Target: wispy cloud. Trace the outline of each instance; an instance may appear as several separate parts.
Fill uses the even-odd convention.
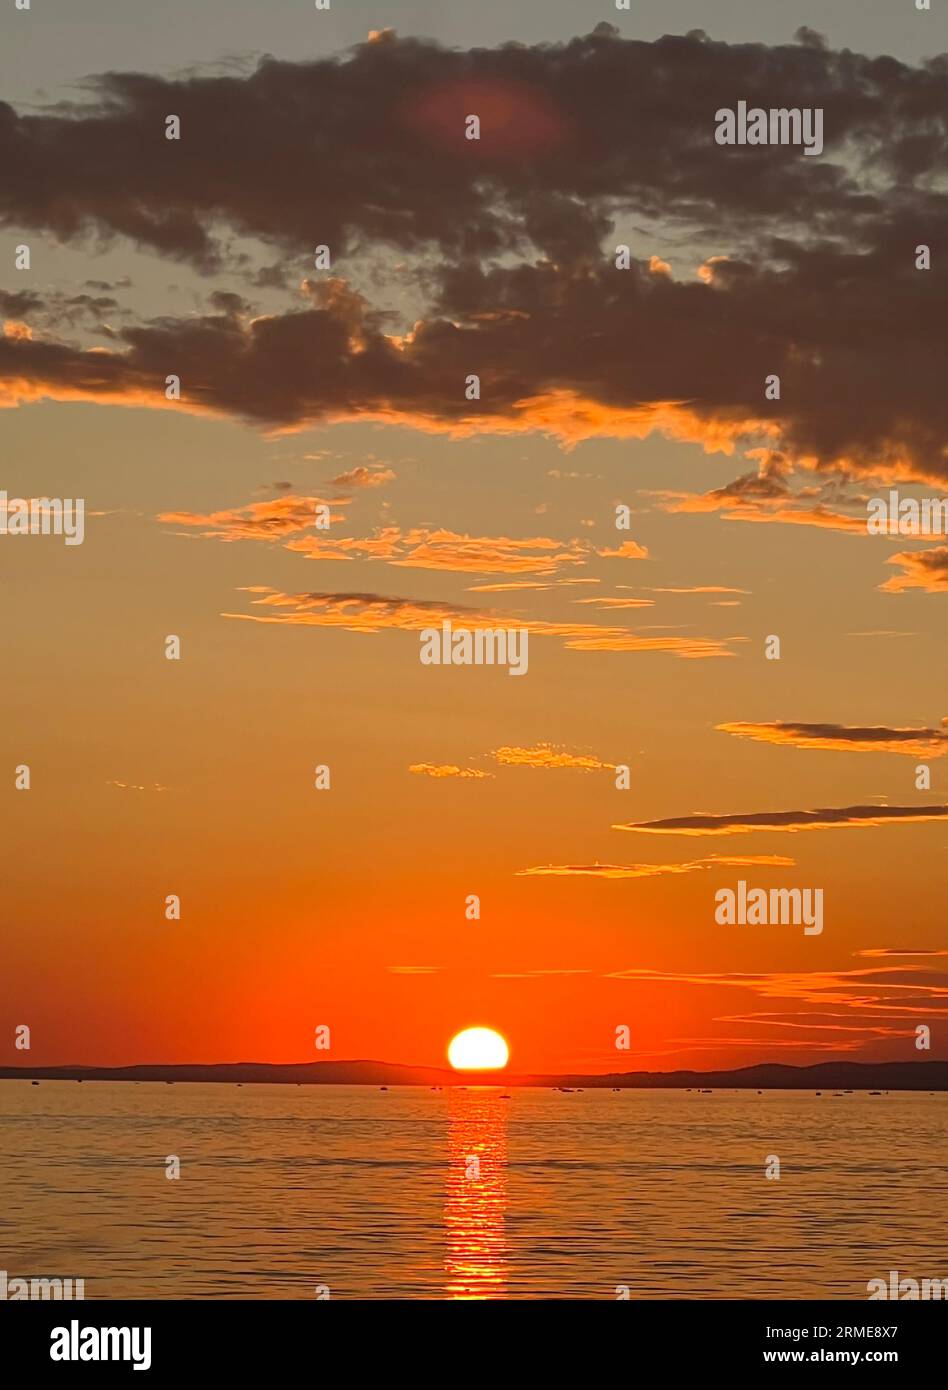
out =
[[[111,779],[106,784],[119,790],[129,790],[139,792],[163,792],[170,789],[159,783],[146,784],[130,784],[123,781]]]
[[[810,495],[791,491],[781,472],[769,473],[765,471],[745,474],[726,485],[702,494],[668,491],[655,494],[660,500],[660,509],[673,513],[720,513],[724,520],[766,524],[802,525],[868,537],[865,514],[857,516],[835,511]]]
[[[633,879],[686,874],[710,868],[726,866],[769,866],[792,867],[795,863],[794,859],[775,855],[756,856],[714,856],[684,863],[664,864],[647,864],[641,863],[629,865],[601,864],[597,861],[592,864],[580,865],[550,865],[534,867],[517,871],[517,876],[548,876],[569,877],[574,876],[597,877],[609,879]]]
[[[654,601],[646,599],[600,596],[572,600],[575,604],[592,606],[604,610],[630,610],[642,608],[649,608],[654,606]]]
[[[858,957],[882,958],[891,957],[905,958],[922,957],[943,957],[948,956],[948,949],[915,949],[904,947],[894,947],[890,948],[867,948],[855,951],[853,954]]]
[[[923,970],[912,965],[849,970],[748,972],[663,971],[636,967],[610,972],[607,978],[647,984],[740,989],[768,999],[790,999],[825,1010],[829,1006],[839,1006],[847,1010],[842,1018],[852,1018],[850,1011],[870,1017],[908,1017],[948,1011],[948,972]],[[809,1014],[796,1014],[804,1027]]]
[[[159,514],[159,521],[196,531],[203,538],[228,541],[249,540],[280,542],[289,550],[313,560],[381,560],[395,567],[478,574],[527,574],[549,579],[565,568],[586,565],[591,558],[606,556],[641,559],[648,553],[633,541],[616,550],[598,550],[586,539],[563,541],[549,537],[469,536],[446,529],[379,527],[369,536],[333,536],[317,526],[316,505],[339,506],[350,502],[352,498],[337,498],[334,503],[321,498],[284,495],[279,498],[205,514],[180,511]],[[367,471],[357,469],[334,480],[353,482],[354,476]],[[331,511],[332,525],[345,520],[343,512]],[[645,606],[649,601],[642,600],[619,606]],[[368,482],[355,480],[354,486],[368,487]],[[481,586],[483,592],[502,586]]]
[[[208,513],[173,511],[159,513],[158,520],[163,523],[193,530],[202,538],[229,541],[249,540],[282,541],[314,527],[317,519],[316,506],[323,505],[330,507],[330,518],[337,522],[344,520],[342,512],[332,512],[332,508],[343,504],[341,499],[332,500],[313,496],[283,495],[274,499],[250,503],[245,506]]]
[[[369,489],[380,488],[395,480],[396,475],[393,469],[383,466],[372,466],[360,465],[331,479],[334,487],[360,489]]]
[[[468,767],[462,767],[450,764],[439,765],[423,763],[409,765],[409,773],[437,779],[451,778],[472,779],[486,779],[494,777],[492,773]]]
[[[795,832],[851,827],[878,827],[887,825],[917,823],[939,820],[948,816],[948,806],[942,805],[909,807],[903,806],[856,806],[849,807],[720,815],[698,814],[639,823],[615,824],[612,829],[643,833],[699,836],[730,835],[752,832]]]
[[[222,617],[267,624],[341,628],[354,632],[376,633],[388,629],[416,631],[447,621],[469,629],[484,630],[515,626],[537,636],[559,638],[570,650],[642,653],[659,651],[688,660],[732,656],[731,644],[744,639],[654,635],[621,628],[540,620],[435,601],[393,597],[369,593],[306,593],[288,594],[254,585],[255,605],[288,611],[262,614],[224,613]]]
[[[664,594],[685,595],[695,594],[706,595],[732,594],[737,595],[748,595],[751,591],[745,589],[715,585],[704,585],[700,586],[666,587],[648,587],[647,592]]]
[[[588,968],[562,968],[560,969],[539,969],[514,972],[494,972],[488,978],[513,980],[540,979],[575,976],[592,973]]]
[[[933,728],[845,725],[778,721],[758,723],[742,721],[727,722],[714,726],[717,730],[739,737],[765,743],[803,748],[853,752],[892,752],[918,756],[940,757],[948,751],[948,719],[943,719],[940,727]]]

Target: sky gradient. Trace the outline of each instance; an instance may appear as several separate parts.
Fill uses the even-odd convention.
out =
[[[819,6],[744,5],[637,4],[635,15],[573,6],[339,6],[323,17],[302,6],[169,5],[134,27],[104,3],[85,16],[3,15],[0,220],[0,485],[11,496],[85,497],[86,541],[0,536],[5,662],[0,729],[5,885],[0,955],[0,1053],[24,1064],[315,1060],[313,1028],[330,1025],[331,1056],[438,1065],[458,1029],[484,1023],[505,1034],[517,1072],[947,1058],[944,902],[948,868],[945,614],[948,541],[866,534],[866,501],[893,487],[918,498],[948,493],[944,333],[948,67],[943,16],[838,3],[824,39]],[[713,113],[741,101],[825,108],[825,152],[716,147]],[[442,623],[527,627],[530,672],[421,666],[419,630]],[[825,930],[716,924],[714,892],[742,879],[757,887],[823,887]],[[482,114],[482,141],[463,140],[468,112]],[[166,114],[182,116],[182,141],[164,140]],[[315,765],[331,766],[331,792],[313,790]],[[166,374],[181,375],[182,401],[164,399]],[[14,790],[13,767],[31,767],[30,792]],[[163,917],[168,893],[181,895],[181,922]],[[11,1042],[20,1023],[33,1031],[29,1055]],[[164,659],[166,635],[182,637],[182,660]],[[917,1024],[932,1027],[931,1052],[915,1050]],[[915,269],[917,244],[932,246],[932,270]],[[766,374],[780,374],[780,401],[764,399]],[[481,375],[481,400],[465,399],[466,374]],[[318,244],[331,246],[332,269],[313,268]],[[32,269],[11,269],[26,242]]]

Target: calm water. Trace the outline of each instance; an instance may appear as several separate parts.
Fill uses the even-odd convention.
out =
[[[87,1298],[312,1298],[316,1285],[327,1285],[333,1298],[613,1298],[620,1283],[638,1297],[866,1299],[866,1281],[897,1267],[905,1277],[948,1277],[948,1096],[815,1096],[811,1093],[590,1091],[565,1095],[546,1091],[452,1090],[310,1087],[0,1081],[0,1266],[13,1275],[85,1277]],[[764,1180],[764,1163],[770,1153],[782,1160],[781,1181]],[[180,1181],[165,1178],[165,1158],[174,1153],[183,1162]]]

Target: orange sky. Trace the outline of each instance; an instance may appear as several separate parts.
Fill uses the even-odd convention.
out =
[[[752,262],[744,232],[727,219],[683,230],[681,210],[640,230],[632,194],[607,233],[583,221],[556,170],[587,165],[585,96],[546,88],[541,54],[525,77],[424,84],[398,110],[392,157],[417,156],[419,205],[393,231],[363,195],[341,265],[321,278],[287,208],[245,207],[223,161],[225,246],[194,252],[209,223],[199,164],[176,193],[182,225],[111,226],[121,193],[83,209],[101,242],[11,199],[3,236],[32,243],[36,261],[0,298],[1,487],[12,497],[84,497],[86,540],[0,536],[5,666],[0,698],[4,886],[0,962],[0,1059],[9,1064],[376,1059],[437,1066],[458,1029],[483,1023],[505,1034],[515,1071],[663,1069],[946,1056],[943,905],[948,869],[944,612],[948,551],[934,539],[866,535],[866,500],[896,484],[912,497],[943,493],[944,399],[925,373],[925,335],[939,316],[906,267],[877,269],[885,241],[875,224],[853,224],[868,250],[857,324],[844,271],[823,296],[812,288],[824,265],[800,232],[800,288],[785,265]],[[447,228],[421,186],[429,163],[446,179],[463,151],[450,146],[455,113],[480,98],[494,129],[477,169],[516,221],[517,168],[529,163],[544,196],[515,273],[493,216],[462,184]],[[443,622],[529,631],[529,671],[421,665],[419,633]],[[719,925],[714,894],[742,880],[754,887],[823,889],[825,927]],[[400,59],[396,39],[379,37],[351,61],[352,84]],[[779,359],[787,390],[779,406],[763,399],[764,351]],[[635,241],[628,299],[613,259],[620,234]],[[484,400],[464,401],[466,371],[482,373]],[[164,374],[180,371],[182,402],[164,399]],[[757,188],[730,172],[738,208]],[[316,1026],[330,1026],[331,1053],[313,1050]],[[31,1052],[13,1049],[14,1028],[30,1025]],[[181,896],[181,921],[165,920],[165,895]],[[313,789],[315,765],[330,766],[331,790]],[[915,1049],[917,1025],[932,1028],[931,1052]],[[167,635],[181,637],[181,661],[164,659]],[[26,763],[32,788],[16,791],[13,769]],[[473,251],[451,241],[468,219]],[[357,216],[382,222],[374,241]],[[891,353],[876,329],[892,320]]]
[[[8,929],[2,939],[4,1028],[31,1023],[34,1063],[312,1058],[313,1027],[330,1024],[334,1055],[438,1064],[451,1033],[472,1022],[497,1026],[510,1040],[516,1069],[729,1066],[763,1060],[914,1056],[914,1024],[936,1024],[944,987],[943,962],[905,953],[938,950],[946,831],[937,821],[718,836],[630,833],[613,827],[685,815],[876,804],[938,806],[941,763],[931,755],[932,792],[913,790],[919,748],[905,753],[786,746],[786,736],[727,732],[716,725],[782,719],[921,727],[938,755],[936,595],[880,595],[878,547],[821,530],[732,527],[717,514],[672,519],[641,502],[634,533],[649,558],[603,558],[612,496],[636,497],[667,468],[725,476],[735,464],[692,459],[685,446],[593,444],[565,456],[550,442],[449,444],[381,429],[337,427],[317,435],[330,460],[307,461],[311,441],[271,444],[237,427],[96,407],[42,405],[6,415],[24,459],[42,440],[48,493],[67,455],[81,459],[92,518],[82,548],[37,536],[0,555],[16,596],[6,634],[17,678],[4,687],[4,764],[31,764],[30,793],[5,788]],[[579,535],[590,542],[575,570],[598,584],[470,594],[471,586],[507,582],[502,570],[394,568],[388,560],[311,560],[273,540],[201,538],[158,517],[174,496],[177,510],[236,502],[286,472],[313,495],[369,452],[397,475],[387,486],[355,492],[340,533],[362,534],[387,501],[400,518],[453,528],[467,511],[471,535]],[[385,593],[450,604],[483,603],[548,624],[598,624],[732,644],[733,655],[688,661],[673,652],[570,650],[559,636],[535,636],[525,679],[492,668],[422,668],[416,629],[247,624],[220,615],[253,612],[253,585],[284,592]],[[817,938],[793,926],[718,927],[713,893],[742,879],[756,886],[823,886],[826,926]],[[132,513],[120,461],[139,448],[143,496]],[[607,611],[575,602],[595,589],[597,597],[648,599],[655,607]],[[844,566],[845,600],[826,602],[824,575]],[[782,661],[763,660],[763,637],[782,634]],[[331,791],[310,789],[316,763],[331,766]],[[182,897],[181,923],[164,921],[164,896]],[[182,636],[182,661],[164,660],[164,637]],[[617,791],[611,764],[629,764],[631,789]],[[631,1028],[632,1052],[616,1054],[617,1026]],[[481,920],[464,917],[469,893],[481,896]],[[591,479],[549,479],[563,464]]]

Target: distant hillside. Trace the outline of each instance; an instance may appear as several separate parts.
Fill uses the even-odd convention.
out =
[[[51,1067],[0,1067],[0,1080],[47,1080],[253,1083],[257,1084],[329,1084],[389,1086],[501,1085],[505,1087],[670,1088],[948,1091],[948,1062],[935,1060],[879,1063],[826,1062],[807,1067],[770,1063],[723,1071],[630,1072],[593,1075],[574,1073],[549,1075],[470,1073],[365,1060],[348,1061],[275,1064],[252,1062],[177,1065],[147,1064],[111,1068],[78,1065]]]

